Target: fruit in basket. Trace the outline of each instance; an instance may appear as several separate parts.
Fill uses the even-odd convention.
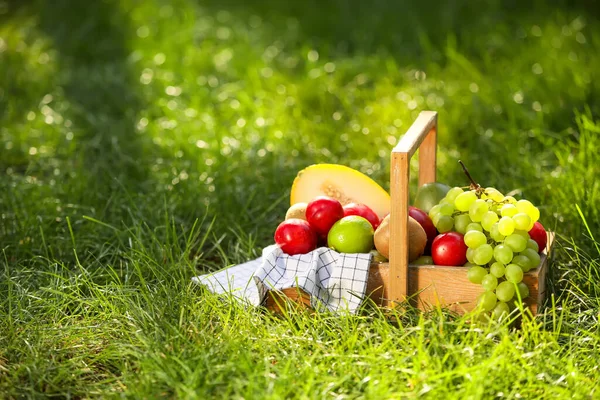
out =
[[[447,185],[437,182],[429,183],[423,185],[418,189],[416,197],[414,202],[414,206],[422,210],[427,213],[437,204],[444,198],[451,188]]]
[[[485,291],[480,298],[480,307],[494,318],[504,315],[507,308],[513,305],[521,293],[526,294],[526,285],[522,282],[524,273],[537,267],[541,260],[538,251],[546,245],[547,234],[539,222],[540,212],[529,200],[517,200],[510,196],[505,196],[498,190],[490,187],[484,188],[475,182],[461,162],[467,176],[471,182],[470,187],[465,190],[459,187],[453,188],[429,211],[429,216],[439,232],[451,230],[444,235],[457,235],[464,234],[462,241],[467,248],[466,254],[469,264],[468,278],[472,282],[481,285]],[[435,263],[440,264],[438,239],[444,236],[440,235],[434,241],[432,247],[432,256]]]
[[[295,218],[306,220],[306,213],[307,203],[296,203],[289,208],[286,213],[285,220]]]
[[[408,214],[420,224],[426,233],[427,237],[426,251],[430,249],[433,241],[438,233],[433,223],[425,211],[413,206],[409,206]]]
[[[463,235],[457,232],[447,232],[439,235],[434,239],[431,249],[432,258],[435,265],[452,266],[461,266],[468,262],[466,256],[467,250],[467,246],[463,238]]]
[[[326,236],[333,225],[339,220],[344,217],[344,211],[340,202],[334,198],[326,196],[318,196],[309,202],[306,209],[306,220],[319,236]]]
[[[433,260],[431,256],[428,256],[422,255],[412,262],[413,264],[418,265],[432,265],[434,264]]]
[[[341,253],[368,253],[373,249],[374,231],[370,222],[366,219],[360,216],[355,215],[351,215],[342,218],[331,227],[327,236],[328,246]]]
[[[317,245],[317,235],[316,233],[307,221],[300,219],[289,219],[280,223],[275,232],[274,237],[275,242],[280,246],[283,252],[290,255],[303,254],[314,250]]]
[[[546,231],[543,226],[539,221],[536,221],[531,229],[528,233],[531,239],[532,239],[537,243],[538,247],[538,252],[540,253],[546,248],[547,242],[547,235]]]
[[[385,257],[375,249],[374,249],[370,252],[372,255],[372,262],[379,263],[383,263],[388,261],[389,260]]]
[[[377,214],[379,218],[383,218],[390,211],[390,196],[379,184],[364,174],[347,166],[335,164],[314,164],[300,171],[294,181],[291,189],[290,198],[291,204],[302,202],[310,202],[313,198],[323,195],[335,198],[344,205],[351,203],[365,204]]]
[[[427,236],[421,225],[413,218],[409,216],[408,221],[409,245],[408,254],[409,252],[409,263],[420,257],[424,252],[427,241]],[[385,257],[389,259],[390,233],[390,217],[388,214],[381,222],[374,235],[374,243],[377,250]]]
[[[374,230],[379,226],[380,219],[376,213],[370,208],[366,205],[362,204],[350,203],[343,206],[344,216],[357,215],[362,217],[368,220],[371,224]]]

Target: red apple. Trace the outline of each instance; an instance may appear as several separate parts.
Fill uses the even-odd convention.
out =
[[[344,217],[344,211],[340,202],[333,198],[325,196],[318,196],[308,203],[306,210],[306,219],[310,225],[319,236],[327,236],[328,233],[333,224]]]
[[[431,249],[432,257],[435,265],[454,266],[463,266],[467,261],[466,253],[467,251],[467,247],[464,241],[463,235],[457,232],[449,232],[438,235],[434,240]]]
[[[344,213],[344,217],[346,216],[355,215],[360,216],[368,220],[372,225],[374,230],[376,230],[380,223],[380,220],[377,214],[368,206],[363,204],[349,203],[343,207]]]
[[[316,248],[317,244],[317,235],[308,222],[300,219],[291,218],[280,223],[275,232],[274,237],[275,242],[279,245],[284,253],[291,255],[308,253]]]
[[[545,250],[547,242],[547,234],[542,224],[538,221],[536,221],[533,227],[529,232],[530,238],[536,241],[539,247],[539,253]]]
[[[418,208],[413,206],[409,206],[409,216],[416,220],[423,228],[427,236],[426,252],[430,249],[433,242],[438,233],[430,217],[422,210]]]

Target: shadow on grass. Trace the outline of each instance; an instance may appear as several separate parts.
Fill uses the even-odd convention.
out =
[[[100,195],[106,195],[115,185],[113,177],[117,177],[124,185],[146,181],[146,174],[138,162],[142,155],[141,146],[135,133],[135,123],[142,102],[137,93],[134,75],[128,60],[130,52],[126,45],[127,38],[130,34],[127,17],[119,12],[119,6],[100,1],[86,2],[59,0],[51,2],[39,2],[40,27],[52,40],[59,53],[61,68],[70,71],[64,85],[64,92],[72,108],[71,113],[77,134],[75,138],[81,151],[77,166],[86,174],[90,189],[97,190]]]
[[[19,15],[35,15],[37,22],[37,31],[51,41],[57,58],[57,71],[50,85],[51,89],[63,97],[68,108],[63,117],[70,119],[75,147],[68,160],[69,168],[76,172],[68,177],[70,188],[69,193],[81,197],[69,201],[82,203],[91,202],[90,206],[101,206],[119,185],[132,185],[139,189],[148,178],[148,174],[140,165],[143,146],[135,132],[135,126],[141,105],[141,100],[136,87],[137,80],[131,67],[130,54],[126,41],[131,34],[127,17],[120,12],[118,3],[101,1],[85,2],[68,0],[46,1],[14,0],[4,4],[2,19],[9,19]]]
[[[138,77],[127,41],[135,32],[130,32],[131,23],[116,1],[32,0],[1,2],[0,21],[11,20],[12,27],[24,23],[13,38],[22,38],[23,44],[33,48],[32,55],[44,54],[49,60],[46,65],[27,59],[28,52],[12,52],[12,65],[4,65],[7,74],[3,79],[18,78],[6,82],[10,107],[8,115],[0,112],[0,118],[16,127],[25,126],[28,112],[37,116],[28,129],[18,130],[12,138],[15,142],[14,151],[6,150],[8,156],[0,162],[13,176],[17,190],[10,189],[0,205],[13,219],[3,227],[9,244],[27,238],[27,245],[16,245],[9,248],[17,254],[29,252],[70,260],[70,229],[74,233],[79,248],[93,249],[105,242],[114,247],[115,237],[112,230],[85,220],[81,216],[88,215],[119,227],[132,226],[132,215],[137,213],[136,199],[150,192],[155,183],[144,159],[145,138],[137,134],[136,125],[143,103],[138,86]],[[61,115],[61,122],[44,123],[42,98],[49,98],[48,107]],[[30,157],[28,139],[37,146],[50,148],[50,154]],[[50,241],[40,248],[39,231]],[[30,179],[41,181],[43,185],[29,184]]]

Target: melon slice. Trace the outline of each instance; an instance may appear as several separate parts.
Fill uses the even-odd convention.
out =
[[[294,181],[291,190],[290,201],[291,205],[302,202],[308,203],[316,197],[325,195],[336,198],[344,205],[351,203],[365,204],[370,207],[381,219],[390,212],[390,196],[380,185],[366,175],[349,167],[337,164],[314,164],[300,171]]]

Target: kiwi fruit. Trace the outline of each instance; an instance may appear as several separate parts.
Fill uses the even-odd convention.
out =
[[[409,230],[409,263],[420,257],[424,252],[427,241],[427,236],[423,228],[416,220],[409,216],[408,226]],[[384,218],[374,234],[374,243],[377,250],[380,254],[389,259],[390,223],[390,217],[389,215]]]
[[[301,202],[293,205],[287,210],[285,218],[286,220],[294,218],[305,220],[306,220],[306,213],[307,203]]]

